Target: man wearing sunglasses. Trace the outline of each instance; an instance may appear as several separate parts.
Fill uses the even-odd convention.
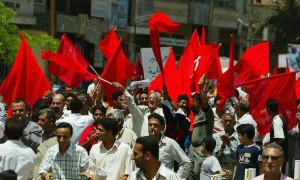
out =
[[[286,176],[281,173],[281,167],[283,166],[284,160],[284,152],[281,146],[276,143],[270,143],[265,146],[263,150],[262,160],[264,160],[262,162],[264,174],[263,174],[252,179],[253,180],[292,180],[292,178]]]

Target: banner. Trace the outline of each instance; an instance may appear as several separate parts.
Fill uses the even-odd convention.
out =
[[[154,56],[152,48],[141,48],[141,58],[144,74],[144,79],[148,79],[151,81],[160,73],[160,69],[159,68],[156,60]],[[163,64],[164,66],[168,58],[170,51],[170,47],[161,47],[161,52]]]

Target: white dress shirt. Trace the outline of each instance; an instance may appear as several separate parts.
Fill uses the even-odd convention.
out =
[[[91,125],[94,121],[92,114],[86,115],[82,115],[79,113],[73,113],[68,116],[64,118],[59,121],[56,121],[56,124],[58,124],[62,122],[66,122],[72,125],[73,129],[73,133],[71,141],[71,143],[76,144],[77,144],[82,133],[85,129],[87,127]]]
[[[108,150],[104,147],[103,142],[99,142],[98,144],[93,145],[90,151],[89,171],[88,172],[95,175],[95,180],[105,179],[110,180],[115,180],[119,179],[125,175],[129,175],[131,171],[132,167],[131,169],[132,164],[131,157],[132,152],[130,147],[126,144],[116,140],[112,148]]]
[[[33,150],[25,145],[19,140],[7,140],[4,144],[0,144],[0,172],[2,172],[6,170],[13,170],[17,173],[18,177],[18,180],[27,180],[28,178],[32,178],[33,174],[34,162],[35,158],[35,154]]]

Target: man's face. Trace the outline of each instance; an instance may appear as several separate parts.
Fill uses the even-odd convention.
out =
[[[21,119],[19,118],[24,119],[27,117],[27,110],[24,102],[20,102],[18,103],[13,103],[11,104],[12,112],[12,117],[14,118]]]
[[[64,91],[64,95],[66,95],[72,91],[73,89],[70,87],[66,86]]]
[[[165,130],[164,129],[164,126],[162,126],[158,119],[152,118],[148,120],[148,129],[149,135],[153,136],[158,137],[161,135],[161,131]]]
[[[68,110],[70,110],[70,103],[73,98],[74,97],[70,96],[68,98],[67,96],[65,103],[67,107]]]
[[[107,131],[103,125],[99,124],[98,124],[97,128],[99,135],[99,141],[102,140],[103,141],[104,139],[104,141],[110,136],[111,132],[112,131]]]
[[[120,109],[121,110],[126,108],[126,99],[125,95],[121,95],[121,97],[120,95],[116,101],[114,99],[114,105],[116,109]]]
[[[100,119],[105,117],[105,114],[102,114],[104,113],[100,110],[99,109],[95,110],[95,112],[93,114],[94,121],[99,121]]]
[[[155,93],[151,93],[149,96],[148,101],[148,105],[149,109],[153,109],[153,110],[157,108],[160,102],[158,95]]]
[[[145,157],[142,151],[142,145],[137,143],[136,142],[133,149],[133,153],[131,159],[134,160],[137,167],[143,169],[143,165],[145,161]]]
[[[225,132],[232,131],[234,128],[235,122],[231,116],[226,114],[223,116],[223,120],[222,121],[224,125],[225,131]]]
[[[139,98],[140,104],[143,105],[147,106],[148,104],[148,95],[146,94],[141,94]]]
[[[182,99],[178,104],[179,106],[183,106],[187,107],[188,105],[188,101],[186,99]]]
[[[55,113],[59,113],[57,112],[62,113],[63,111],[64,105],[64,101],[63,96],[54,96],[50,107]]]
[[[37,124],[41,126],[45,132],[46,131],[48,130],[46,129],[52,128],[54,123],[54,120],[50,120],[47,118],[47,114],[46,113],[39,115],[39,116]]]
[[[263,169],[266,174],[275,174],[280,172],[280,168],[282,167],[284,162],[284,158],[282,157],[279,149],[275,148],[266,148],[263,153],[263,157],[262,155],[263,161]]]
[[[69,128],[58,128],[57,130],[56,128],[56,133],[57,141],[59,145],[59,148],[62,149],[68,149],[69,145],[70,145],[70,141],[72,136]]]

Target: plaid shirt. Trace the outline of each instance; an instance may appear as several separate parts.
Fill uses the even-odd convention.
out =
[[[85,149],[78,145],[70,145],[70,146],[66,152],[62,156],[59,152],[59,149],[58,144],[50,148],[47,152],[40,166],[39,170],[39,174],[46,172],[50,173],[50,171],[53,175],[53,180],[57,179],[58,180],[76,180],[87,179],[86,177],[82,177],[78,175],[79,173],[84,172],[88,169],[89,161],[89,157]]]

